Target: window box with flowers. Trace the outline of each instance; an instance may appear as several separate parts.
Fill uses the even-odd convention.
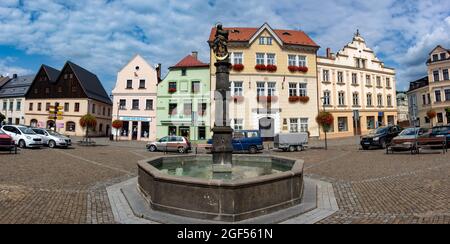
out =
[[[305,104],[309,102],[310,100],[311,99],[307,96],[300,96],[299,99],[300,102]]]
[[[265,103],[273,103],[278,101],[278,97],[276,96],[258,96],[257,98],[258,102]]]
[[[244,100],[244,96],[233,96],[233,101],[236,103],[242,103]]]
[[[169,88],[168,91],[170,93],[176,93],[177,91],[177,89],[175,88]]]
[[[289,71],[293,73],[298,71],[299,69],[298,68],[300,67],[294,66],[288,66]]]
[[[307,73],[309,69],[307,68],[309,67],[303,66],[299,66],[298,69],[299,72]]]
[[[290,96],[289,98],[289,102],[294,103],[298,102],[299,100],[300,102],[300,97],[298,96]]]
[[[276,72],[277,70],[277,66],[275,65],[267,65],[266,68],[268,72]]]
[[[266,71],[267,69],[266,65],[262,64],[259,64],[255,66],[255,69],[259,71]]]
[[[244,70],[244,65],[242,64],[234,64],[232,67],[233,71],[240,72]]]

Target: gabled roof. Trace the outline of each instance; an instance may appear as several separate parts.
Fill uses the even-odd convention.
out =
[[[46,65],[42,65],[42,70],[43,68],[51,82],[56,82],[61,72],[58,70],[52,67]]]
[[[30,88],[35,76],[33,75],[29,75],[25,76],[19,76],[10,80],[0,88],[0,98],[1,98],[24,97]]]
[[[175,65],[169,68],[187,68],[204,67],[209,67],[209,64],[204,63],[199,60],[193,56],[192,55],[188,55],[180,61]]]
[[[429,54],[430,56],[435,50],[440,48],[446,50],[449,54],[450,52],[450,50],[445,48],[440,45],[436,46]]]
[[[112,104],[110,98],[101,83],[97,76],[89,71],[69,61],[68,61],[64,67],[69,66],[72,70],[79,81],[83,89],[88,97],[95,100],[109,104]]]
[[[7,83],[10,79],[9,77],[0,77],[0,88]]]
[[[250,42],[256,38],[262,31],[266,30],[273,34],[275,39],[280,40],[283,44],[292,45],[299,45],[306,46],[319,47],[306,33],[302,31],[290,30],[284,30],[272,29],[266,22],[262,27],[258,28],[234,27],[223,28],[229,31],[229,42]],[[212,28],[209,40],[209,42],[214,42],[215,36],[217,30],[216,28]]]

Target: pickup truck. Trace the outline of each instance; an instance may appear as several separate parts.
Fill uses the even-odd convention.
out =
[[[233,131],[233,138],[232,142],[233,146],[233,151],[236,152],[247,152],[251,154],[255,154],[259,151],[263,150],[264,148],[263,144],[263,140],[259,131],[255,130],[241,130],[237,131]],[[211,145],[208,149],[211,149],[213,142],[211,138],[209,141],[208,139],[208,144]]]

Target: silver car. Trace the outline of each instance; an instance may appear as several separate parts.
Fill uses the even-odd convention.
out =
[[[66,148],[72,145],[71,140],[71,139],[67,137],[52,130],[46,129],[36,128],[32,128],[33,131],[40,136],[42,140],[44,145],[46,145],[51,148],[59,147]]]
[[[170,151],[182,153],[188,153],[191,149],[191,144],[189,140],[187,138],[179,136],[167,136],[157,141],[148,143],[146,146],[148,150],[152,152],[161,151],[166,151],[166,152]]]

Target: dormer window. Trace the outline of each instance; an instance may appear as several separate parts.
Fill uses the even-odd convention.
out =
[[[291,36],[291,33],[287,32],[284,32],[283,35],[290,36]]]
[[[440,59],[443,60],[447,59],[446,58],[446,53],[441,53],[440,55]]]
[[[432,61],[434,62],[439,60],[439,55],[438,54],[434,54],[432,57]]]
[[[259,40],[259,44],[262,45],[272,45],[273,41],[273,38],[271,37],[260,37]]]

